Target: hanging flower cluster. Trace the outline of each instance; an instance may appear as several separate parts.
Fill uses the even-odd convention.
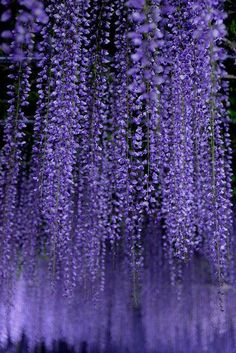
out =
[[[31,46],[31,57],[32,55],[32,40],[37,32],[38,34],[41,28],[41,27],[47,23],[48,17],[44,9],[43,3],[38,0],[19,0],[15,9],[12,0],[2,0],[1,3],[4,7],[4,11],[1,16],[1,22],[5,23],[10,21],[15,23],[14,28],[10,30],[11,29],[7,29],[0,34],[4,41],[2,45],[2,48],[4,52],[13,57],[16,61],[25,60],[29,55],[26,50]],[[16,11],[16,20],[14,21],[12,10]]]
[[[1,276],[8,279],[9,285],[18,271],[24,268],[25,277],[33,283],[39,261],[43,261],[48,265],[50,281],[54,288],[60,283],[66,295],[71,297],[77,285],[87,289],[96,296],[98,289],[105,290],[106,264],[110,259],[125,258],[132,274],[133,294],[136,301],[139,290],[139,284],[146,261],[147,228],[151,225],[159,224],[162,234],[160,246],[168,259],[172,281],[181,277],[182,261],[187,261],[197,252],[211,259],[220,286],[227,280],[232,267],[231,242],[231,155],[227,114],[228,86],[225,80],[224,60],[226,56],[221,44],[225,36],[223,1],[217,0],[118,0],[86,0],[46,1],[44,10],[42,2],[21,0],[11,37],[10,53],[18,60],[10,67],[9,104],[5,125],[4,146],[1,152],[0,195],[1,202],[0,225],[2,244],[0,255]],[[33,115],[33,138],[29,139],[27,112],[31,87],[31,60],[25,60],[34,54],[36,42],[38,55],[36,84],[37,100]],[[6,11],[2,16],[3,21],[10,19],[9,2],[5,0]]]
[[[230,157],[227,113],[225,109],[227,102],[227,86],[224,81],[225,72],[223,64],[226,55],[220,45],[225,33],[225,28],[223,22],[222,2],[206,1],[199,3],[188,1],[185,5],[175,1],[171,1],[171,9],[166,13],[169,29],[165,34],[166,45],[164,48],[166,60],[165,67],[165,83],[162,89],[160,109],[164,111],[160,115],[161,137],[162,183],[162,208],[167,235],[167,240],[178,257],[185,260],[195,250],[203,251],[213,257],[219,271],[218,278],[220,282],[229,262],[230,233],[231,229],[230,178],[231,174],[229,163]]]

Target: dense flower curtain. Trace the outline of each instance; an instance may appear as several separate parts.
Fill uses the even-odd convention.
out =
[[[11,62],[8,79],[8,108],[4,122],[4,143],[0,156],[0,234],[1,238],[0,269],[4,292],[10,293],[16,277],[21,273],[32,283],[42,263],[48,270],[52,288],[60,284],[65,295],[72,298],[76,287],[91,288],[94,295],[105,288],[107,268],[113,263],[124,262],[136,293],[141,283],[143,271],[149,258],[146,249],[148,245],[147,229],[159,229],[152,233],[168,266],[170,279],[173,284],[182,277],[182,267],[198,253],[210,260],[212,274],[220,288],[232,279],[232,270],[231,153],[227,111],[228,103],[228,86],[224,61],[227,54],[223,45],[226,34],[225,25],[224,0],[129,0],[98,0],[34,1],[20,0],[14,3],[2,0],[3,13],[0,20],[11,28],[2,32],[2,49]]]

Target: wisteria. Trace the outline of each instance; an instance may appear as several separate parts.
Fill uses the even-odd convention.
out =
[[[223,312],[225,288],[235,283],[232,198],[232,155],[229,130],[229,86],[225,64],[227,57],[224,0],[63,0],[21,0],[15,1],[1,0],[2,54],[9,62],[7,84],[7,108],[3,115],[3,144],[0,154],[0,267],[3,310],[9,310],[12,300],[45,300],[41,310],[52,310],[47,322],[43,322],[50,330],[42,337],[51,344],[59,332],[51,331],[55,303],[59,300],[64,308],[83,307],[87,310],[88,301],[104,311],[110,294],[115,315],[119,308],[122,295],[138,310],[146,300],[158,308],[164,305],[158,297],[158,291],[174,291],[181,303],[181,296],[190,301],[191,292],[201,292],[196,283],[187,288],[186,281],[192,281],[196,259],[200,258],[207,262],[212,288],[205,290],[204,295],[217,295]],[[155,336],[145,318],[153,315],[153,322],[164,319],[150,312],[150,307],[143,305],[142,317],[148,349],[154,352]],[[178,343],[177,322],[170,340]],[[38,327],[34,345],[42,339]],[[152,291],[153,281],[160,281],[160,287]],[[116,336],[122,335],[118,326],[113,328]],[[212,336],[203,338],[202,345],[212,340]],[[207,318],[207,307],[202,320],[215,320]],[[168,351],[159,337],[158,344]],[[112,285],[124,287],[116,292]],[[190,336],[195,340],[197,333],[191,331]],[[23,332],[25,323],[18,322]],[[145,285],[149,286],[150,293],[145,292]],[[191,352],[197,351],[195,342]],[[185,348],[178,347],[179,351],[186,352]],[[105,313],[101,320],[108,320]],[[70,331],[66,339],[70,343]],[[40,286],[43,277],[46,283]],[[125,279],[121,285],[121,274]]]
[[[109,247],[114,254],[118,249],[128,255],[134,272],[141,270],[143,261],[143,232],[148,223],[163,221],[163,243],[172,264],[178,259],[187,261],[196,250],[211,257],[220,282],[225,281],[230,264],[229,258],[231,222],[230,155],[227,113],[227,86],[224,80],[225,71],[223,63],[226,54],[221,44],[226,33],[223,21],[225,16],[220,2],[183,2],[133,1],[111,4],[105,0],[101,3],[82,1],[73,4],[68,1],[60,4],[50,1],[44,10],[39,2],[19,2],[30,14],[22,19],[23,11],[19,10],[11,46],[13,52],[23,45],[26,55],[34,54],[33,33],[38,22],[47,24],[39,29],[41,37],[37,46],[39,56],[37,85],[39,96],[35,117],[34,141],[31,167],[25,171],[22,151],[25,147],[24,130],[27,120],[22,109],[27,103],[31,65],[24,61],[12,65],[10,77],[13,82],[9,88],[10,106],[5,126],[5,145],[2,152],[2,235],[5,243],[1,260],[4,267],[15,242],[15,215],[18,195],[26,182],[29,189],[29,198],[23,208],[32,207],[29,215],[31,224],[39,224],[31,237],[32,228],[26,232],[31,239],[25,239],[18,231],[19,242],[26,242],[39,249],[21,248],[40,256],[43,242],[50,263],[49,267],[53,278],[64,278],[66,290],[76,284],[77,271],[82,271],[80,278],[91,274],[91,280],[100,279],[104,287],[105,256]],[[26,36],[18,37],[18,31],[24,25]],[[2,20],[9,19],[6,11]]]
[[[42,26],[48,22],[48,17],[44,9],[43,2],[36,0],[19,0],[18,2],[19,8],[17,12],[16,19],[12,18],[12,11],[13,1],[9,0],[6,1],[2,0],[1,3],[4,7],[4,11],[1,16],[0,20],[3,22],[8,22],[11,20],[15,21],[14,28],[6,30],[1,33],[1,37],[5,40],[2,45],[2,50],[12,56],[17,61],[26,60],[27,56],[29,59],[29,53],[27,52],[27,48],[32,45],[32,38],[34,38],[35,34],[39,32]],[[32,55],[32,51],[30,54]]]

